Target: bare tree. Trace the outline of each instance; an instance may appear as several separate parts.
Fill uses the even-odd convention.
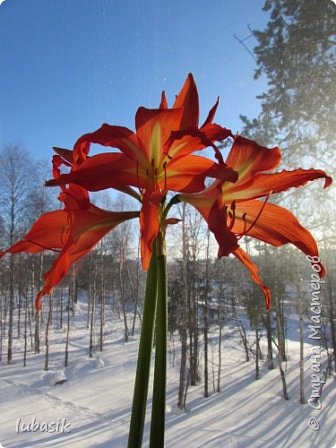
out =
[[[30,190],[34,176],[34,166],[28,154],[20,144],[8,144],[3,146],[0,155],[0,181],[1,193],[0,200],[2,219],[4,227],[4,243],[9,246],[13,244],[20,234],[24,231],[25,213],[25,200]],[[13,355],[13,322],[15,302],[14,270],[15,264],[14,258],[12,254],[9,255],[9,273],[8,296],[8,341],[7,362],[11,363]],[[26,167],[30,167],[29,171]]]
[[[204,334],[203,332],[204,338],[204,396],[205,398],[209,397],[208,382],[209,382],[208,367],[208,342],[209,320],[209,307],[208,303],[209,289],[210,289],[209,284],[209,268],[210,262],[209,258],[210,252],[210,233],[208,230],[207,235],[206,257],[205,278],[204,303]]]
[[[183,202],[181,211],[182,225],[182,280],[181,303],[181,316],[179,322],[179,329],[181,341],[181,358],[179,382],[178,399],[177,406],[181,409],[185,409],[188,383],[187,362],[187,329],[188,321],[187,323],[188,315],[187,302],[188,298],[187,275],[187,238],[185,216],[186,218],[186,204]]]
[[[44,370],[47,371],[49,370],[49,338],[50,328],[52,324],[52,319],[53,305],[52,294],[50,294],[49,299],[49,306],[48,313],[47,322],[45,330],[45,348],[46,346],[45,359]]]

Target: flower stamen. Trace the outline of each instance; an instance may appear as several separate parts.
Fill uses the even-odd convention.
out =
[[[244,230],[242,234],[239,238],[239,239],[246,235],[256,224],[260,217],[272,193],[272,190],[266,197],[260,210],[254,221],[252,223],[248,229],[246,229],[246,213],[243,214],[244,226]]]

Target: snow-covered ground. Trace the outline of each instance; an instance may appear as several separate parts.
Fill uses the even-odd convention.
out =
[[[122,336],[122,322],[108,322],[104,351],[93,358],[88,358],[88,331],[85,324],[85,305],[81,304],[76,313],[76,329],[72,328],[69,362],[69,367],[63,370],[64,354],[64,331],[54,329],[51,333],[51,359],[49,372],[44,372],[44,354],[28,354],[27,367],[22,368],[22,354],[18,352],[12,365],[1,364],[0,369],[0,447],[9,448],[52,447],[91,448],[123,448],[127,446],[127,441],[138,345],[138,336],[125,343]],[[336,442],[336,381],[328,379],[321,397],[322,408],[316,411],[308,405],[299,405],[298,370],[298,343],[295,337],[288,342],[289,358],[286,374],[290,401],[283,400],[278,368],[268,372],[262,363],[260,380],[254,381],[254,361],[244,363],[244,355],[237,332],[233,329],[226,329],[223,343],[222,390],[206,399],[202,396],[203,384],[188,389],[187,412],[181,413],[176,407],[179,369],[170,352],[169,359],[167,398],[166,447],[183,448],[260,448],[332,448]],[[306,349],[306,398],[311,393],[309,345]],[[308,420],[314,416],[320,425],[320,430],[315,431],[308,427]],[[144,438],[144,447],[148,446],[148,434],[149,426],[147,421]],[[35,427],[36,431],[25,431],[27,423]],[[177,352],[179,344],[176,336],[175,347]],[[54,385],[58,380],[65,380],[62,384]]]

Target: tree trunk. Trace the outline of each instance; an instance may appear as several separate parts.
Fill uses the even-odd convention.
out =
[[[123,271],[125,260],[126,241],[125,241],[123,237],[120,244],[120,255],[118,275],[119,277],[119,283],[120,301],[122,309],[123,314],[124,326],[124,332],[125,342],[128,342],[129,336],[127,317],[126,303],[125,290],[123,275]]]
[[[299,374],[300,380],[300,404],[306,404],[307,402],[304,392],[304,332],[303,309],[303,304],[302,295],[300,289],[298,288],[299,310],[299,316],[300,338],[300,376]]]
[[[24,296],[24,306],[25,304],[24,313],[24,349],[23,362],[23,366],[26,367],[27,353],[27,334],[28,312],[29,314],[28,305],[28,297],[26,293]]]
[[[204,312],[204,397],[207,398],[209,397],[208,382],[209,378],[208,377],[208,325],[209,327],[208,315],[209,311],[208,306],[209,284],[209,256],[210,238],[210,234],[208,230],[207,235],[206,263],[205,279]]]
[[[181,342],[181,358],[179,382],[178,398],[177,405],[179,409],[184,410],[186,403],[187,381],[187,332],[188,309],[187,308],[188,295],[187,280],[187,240],[185,219],[186,211],[186,205],[184,202],[182,205],[182,284],[180,329],[179,327]]]
[[[140,261],[140,239],[138,239],[137,259],[136,274],[136,288],[135,297],[134,310],[132,328],[131,334],[134,336],[135,329],[136,317],[138,311],[139,293],[139,289],[140,271],[139,267]]]
[[[36,309],[35,312],[35,329],[34,336],[35,354],[40,353],[40,312],[41,311]]]
[[[270,370],[274,369],[273,355],[272,340],[272,325],[271,316],[270,312],[267,312],[266,316],[266,320],[267,340],[267,362],[268,370]]]
[[[100,267],[101,271],[101,287],[100,308],[100,328],[99,347],[99,351],[103,351],[104,336],[105,314],[105,270],[104,255],[105,254],[101,253],[101,263]]]
[[[255,363],[255,379],[258,380],[260,379],[259,362],[259,355],[260,351],[259,342],[259,320],[257,316],[255,327],[256,348]]]
[[[10,268],[9,281],[9,312],[8,319],[9,317],[8,326],[8,341],[7,362],[9,365],[12,361],[13,353],[13,327],[14,305],[14,255],[10,253],[10,265],[9,270]]]
[[[244,326],[240,320],[236,318],[237,326],[238,326],[238,330],[242,339],[243,344],[245,352],[246,362],[249,362],[250,360],[248,342],[245,328]]]
[[[223,336],[224,316],[224,296],[223,287],[221,284],[221,287],[219,297],[219,312],[218,316],[219,324],[219,329],[218,350],[218,359],[217,380],[217,384],[216,391],[218,394],[221,390],[221,378],[222,356],[222,340]]]
[[[66,334],[65,351],[65,355],[64,366],[66,367],[68,366],[69,356],[69,347],[70,327],[70,313],[71,305],[70,288],[69,290],[68,298],[67,315],[67,329]]]
[[[52,318],[52,303],[53,305],[52,298],[52,294],[50,294],[49,299],[49,308],[47,321],[45,333],[45,348],[46,346],[45,361],[44,370],[47,371],[49,370],[49,334]]]
[[[281,379],[283,391],[283,396],[285,400],[289,400],[286,381],[285,373],[282,367],[282,362],[287,362],[285,348],[284,327],[283,310],[280,301],[280,297],[278,283],[278,267],[275,263],[275,298],[276,302],[277,324],[278,351],[278,361],[279,371]]]
[[[95,307],[96,303],[97,285],[97,261],[95,261],[95,265],[94,269],[92,286],[91,295],[91,307],[90,328],[90,332],[89,353],[89,357],[91,358],[93,357],[94,345],[93,341],[94,327]]]

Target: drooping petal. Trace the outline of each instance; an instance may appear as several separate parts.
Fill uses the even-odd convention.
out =
[[[48,212],[40,216],[36,222],[33,225],[29,232],[19,241],[4,251],[0,252],[0,257],[1,257],[8,253],[19,253],[23,252],[32,253],[36,253],[47,250],[53,250],[62,248],[67,238],[69,229],[68,213],[63,210],[58,210],[56,211]]]
[[[244,202],[240,202],[236,204],[236,219],[232,230],[238,234],[246,234],[277,247],[290,243],[294,245],[306,255],[314,256],[318,256],[318,248],[315,240],[309,231],[302,226],[294,215],[286,209],[277,205],[270,203],[265,204],[259,200],[251,200]],[[324,276],[325,271],[322,265],[320,275]],[[263,207],[262,214],[258,215]]]
[[[246,252],[239,248],[235,250],[234,249],[233,253],[236,257],[250,272],[252,281],[257,284],[261,289],[264,295],[266,303],[266,307],[267,311],[270,307],[271,301],[271,294],[269,288],[264,284],[260,278],[259,274],[259,270],[257,266],[253,262]]]
[[[227,256],[239,247],[238,245],[237,236],[228,228],[227,221],[227,211],[225,206],[221,207],[217,200],[212,206],[209,213],[207,220],[208,225],[209,229],[214,235],[219,246],[218,255],[219,259],[220,257]]]
[[[173,106],[174,109],[179,108],[183,108],[183,112],[182,117],[180,123],[180,128],[182,129],[197,128],[199,120],[199,101],[197,89],[194,79],[190,72],[181,90],[177,96]]]
[[[214,188],[198,194],[182,194],[178,196],[180,201],[189,203],[199,211],[207,223],[210,231],[213,233],[219,246],[218,257],[227,256],[234,250],[238,248],[237,236],[229,229],[228,224],[227,208],[221,200],[220,194],[215,195],[217,189]]]
[[[146,163],[146,155],[140,146],[137,135],[129,129],[125,127],[108,125],[109,124],[103,124],[99,129],[94,132],[86,134],[78,139],[74,147],[74,161],[79,165],[85,161],[90,150],[91,143],[95,143],[107,147],[117,148],[124,154],[134,161],[138,161],[141,165]]]
[[[123,154],[119,153],[107,153],[95,155],[89,158],[76,169],[68,174],[62,174],[56,179],[50,180],[45,183],[48,186],[62,185],[72,183],[77,184],[90,191],[98,191],[104,189],[127,185],[132,185],[141,188],[146,186],[147,178],[140,166],[138,167],[136,163],[131,159]]]
[[[175,158],[184,157],[184,156],[208,147],[214,148],[216,157],[219,162],[224,163],[221,155],[217,147],[215,146],[214,141],[221,141],[231,135],[231,131],[213,124],[201,129],[194,129],[175,131],[172,132],[170,138],[166,145],[165,152],[170,158]]]
[[[44,295],[49,294],[54,287],[61,282],[66,275],[73,264],[92,250],[97,243],[110,231],[120,223],[139,216],[139,212],[108,212],[94,206],[88,211],[79,210],[71,213],[71,222],[70,231],[59,256],[53,263],[51,268],[44,276],[44,284],[43,288],[39,293],[36,300],[36,308],[41,309],[41,300]]]
[[[219,125],[215,123],[206,123],[199,129],[202,133],[209,141],[218,142],[226,140],[229,137],[233,137],[232,131]]]
[[[158,198],[153,197],[150,191],[146,191],[143,197],[143,204],[140,213],[140,229],[141,241],[140,239],[142,267],[146,271],[148,269],[152,254],[153,250],[153,243],[159,233],[159,217],[158,215],[159,205],[157,200]]]

